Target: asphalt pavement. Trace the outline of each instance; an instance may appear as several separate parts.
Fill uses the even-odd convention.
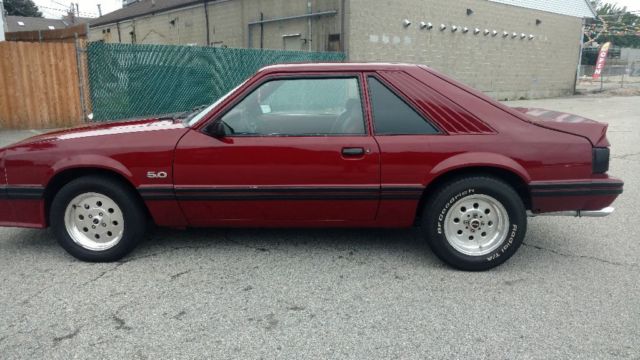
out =
[[[613,145],[610,173],[625,180],[625,191],[615,203],[616,211],[608,218],[531,218],[525,243],[511,260],[494,270],[478,273],[460,272],[444,265],[430,252],[418,230],[305,230],[217,229],[179,230],[155,229],[130,256],[114,264],[90,264],[75,260],[59,247],[50,231],[0,227],[0,358],[108,358],[335,359],[519,358],[552,359],[640,359],[640,97],[578,97],[574,98],[510,102],[510,105],[539,107],[572,112],[611,124],[607,135]],[[0,146],[34,133],[0,131]]]

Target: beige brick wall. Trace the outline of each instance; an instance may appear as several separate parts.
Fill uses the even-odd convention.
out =
[[[263,48],[271,49],[284,49],[286,44],[287,50],[309,50],[309,28],[308,19],[296,19],[278,22],[263,24],[264,38]],[[244,0],[244,24],[260,19],[260,12],[262,12],[265,19],[272,19],[299,15],[308,13],[307,0],[266,0],[258,1]],[[311,18],[311,51],[326,51],[329,34],[336,34],[340,32],[340,16],[337,14]],[[334,10],[339,11],[340,0],[311,0],[311,6],[312,12],[320,12]],[[251,30],[252,48],[260,48],[260,25],[252,25]],[[299,34],[301,36],[283,38],[283,35],[292,35]],[[249,46],[247,39],[244,46]]]
[[[212,3],[208,4],[210,24],[210,44],[218,46],[223,45],[236,48],[244,47],[245,37],[245,33],[243,25],[243,10],[242,1],[237,0],[219,3]]]
[[[131,32],[135,31],[135,42],[141,44],[189,44],[206,45],[205,19],[203,4],[198,6],[141,17],[135,19],[122,22],[118,25],[113,24],[108,26],[104,26],[90,29],[89,38],[90,41],[104,40],[106,42],[118,42],[118,26],[120,27],[120,37],[122,43],[131,43],[132,39]],[[107,28],[110,32],[102,32]]]
[[[195,7],[189,8],[182,10],[163,13],[156,15],[139,18],[135,20],[136,42],[142,44],[189,44],[206,45],[206,32],[204,10],[203,4]]]
[[[425,64],[452,76],[498,99],[537,98],[572,94],[579,53],[579,40],[581,28],[581,19],[490,2],[483,0],[458,0],[454,1],[434,0],[350,0],[347,16],[348,20],[348,52],[350,61],[393,61]],[[534,40],[506,37],[502,37],[503,30],[534,35]],[[475,27],[500,32],[496,37],[472,34]],[[431,22],[435,26],[430,31],[419,29],[419,21]],[[411,27],[403,27],[402,22],[406,17],[412,21]],[[454,33],[450,31],[452,25],[457,25],[460,29]],[[445,31],[439,31],[440,24],[448,25]],[[465,13],[467,8],[473,9],[473,14],[469,16]],[[464,35],[461,30],[465,26],[471,30]],[[541,24],[536,25],[536,19],[542,20]]]
[[[270,19],[307,14],[307,0],[233,0],[208,3],[210,45],[234,47],[249,47],[249,22],[259,20],[261,11],[265,19]],[[204,5],[199,4],[186,9],[175,10],[137,18],[133,21],[120,22],[121,43],[131,43],[130,33],[135,26],[136,42],[154,44],[190,44],[207,45]],[[290,50],[308,50],[308,22],[306,18],[263,24],[263,47],[269,49],[283,49],[285,45],[284,34],[300,34],[300,36],[286,38],[286,47]],[[340,32],[340,15],[316,17],[311,20],[312,32],[311,47],[312,51],[326,51],[329,35]],[[115,24],[90,29],[89,37],[90,41],[118,42],[117,28]],[[339,10],[340,0],[311,0],[313,12],[332,10]],[[261,27],[254,24],[251,28],[252,48],[259,48]]]
[[[427,64],[499,99],[536,98],[572,94],[578,57],[581,19],[481,0],[346,0],[345,24],[348,33],[344,36],[350,61],[393,61]],[[260,48],[260,25],[248,27],[248,23],[259,19],[262,11],[265,20],[303,14],[308,12],[306,0],[233,0],[208,3],[210,45]],[[179,44],[207,45],[204,6],[200,4],[193,7],[158,14],[120,23],[120,35],[123,43],[132,43],[131,33],[135,28],[136,43]],[[269,49],[307,50],[309,34],[307,18],[263,24],[263,47]],[[328,34],[340,34],[341,15],[312,18],[311,51],[327,51]],[[117,29],[115,25],[90,29],[89,40],[94,41],[118,42]],[[342,0],[311,0],[313,12],[340,10]],[[502,37],[503,30],[534,35],[534,40],[506,37]],[[497,36],[474,35],[472,30],[476,28],[500,32]],[[431,22],[434,26],[432,30],[420,29],[420,21]],[[412,26],[404,27],[401,23],[406,17],[412,21]],[[453,24],[461,28],[453,34],[450,30]],[[441,23],[447,25],[445,32],[438,29]],[[301,34],[297,37],[282,38],[288,34]],[[467,7],[474,11],[469,17],[466,13]],[[466,25],[470,30],[465,35],[462,30]],[[542,23],[536,26],[536,19]]]

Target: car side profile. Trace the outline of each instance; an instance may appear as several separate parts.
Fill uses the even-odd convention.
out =
[[[96,124],[39,135],[0,150],[0,225],[40,228],[51,227],[60,244],[74,257],[87,261],[117,261],[131,251],[141,239],[150,221],[162,227],[361,227],[397,228],[421,226],[434,253],[449,265],[466,270],[484,270],[499,265],[512,256],[524,240],[528,216],[546,215],[605,216],[614,210],[609,207],[622,191],[623,182],[607,174],[610,157],[605,125],[579,116],[538,109],[510,108],[427,67],[407,64],[340,63],[275,65],[266,67],[210,106],[178,115],[142,120]]]

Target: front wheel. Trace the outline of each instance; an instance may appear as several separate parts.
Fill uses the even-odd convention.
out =
[[[432,194],[426,204],[423,212],[422,225],[427,232],[429,245],[440,259],[454,267],[465,270],[486,270],[501,264],[512,256],[523,242],[527,224],[526,211],[521,199],[511,186],[496,178],[481,176],[475,176],[457,180],[445,185]]]
[[[72,181],[65,185],[56,195],[51,205],[50,214],[50,223],[59,243],[68,253],[81,260],[95,262],[107,262],[119,260],[131,251],[137,244],[144,234],[146,225],[145,211],[133,191],[117,181],[109,178],[96,176],[87,176]]]

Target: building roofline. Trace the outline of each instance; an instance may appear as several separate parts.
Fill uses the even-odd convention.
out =
[[[588,0],[546,0],[542,1],[538,0],[488,0],[488,1],[507,5],[555,14],[583,19],[586,18],[593,18],[597,17],[597,13],[593,9]]]
[[[138,13],[134,13],[130,15],[126,15],[119,17],[112,18],[109,16],[119,12],[124,12],[124,10],[129,10],[128,7],[137,6],[136,4],[130,5],[98,18],[91,22],[89,22],[89,27],[95,27],[113,24],[137,18],[144,16],[156,14],[165,12],[190,6],[201,4],[208,4],[217,0],[193,0],[193,1],[182,3],[156,9],[152,9],[148,11],[143,11]],[[100,21],[100,19],[105,17],[109,17],[108,19]]]

